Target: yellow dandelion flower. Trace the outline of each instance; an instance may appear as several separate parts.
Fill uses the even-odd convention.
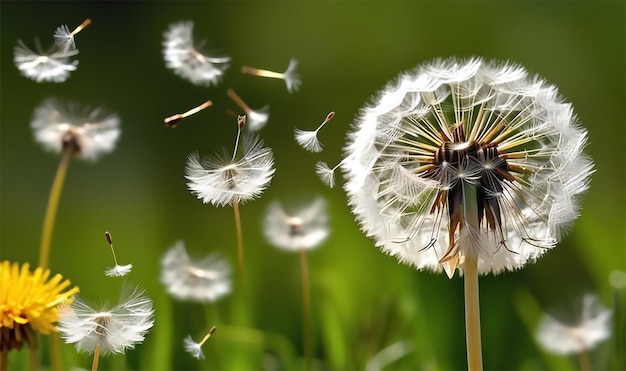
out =
[[[20,266],[17,262],[2,261],[0,265],[0,352],[6,352],[15,349],[21,349],[24,342],[30,345],[34,345],[36,332],[43,334],[49,334],[57,331],[55,324],[58,320],[58,304],[71,302],[74,295],[79,292],[79,287],[67,288],[71,285],[70,281],[57,274],[50,279],[50,270],[38,267],[31,273],[28,262]]]

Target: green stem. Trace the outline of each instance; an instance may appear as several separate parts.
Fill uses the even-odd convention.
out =
[[[0,371],[7,371],[8,369],[8,350],[4,349],[0,351]]]
[[[464,264],[464,282],[465,304],[466,335],[468,368],[471,371],[483,370],[482,357],[481,337],[480,330],[480,320],[479,297],[477,260],[472,257],[466,257]]]
[[[588,352],[583,348],[581,346],[581,349],[578,355],[579,356],[579,360],[580,366],[581,371],[588,371],[592,370]]]
[[[55,333],[51,334],[49,338],[50,342],[51,361],[53,370],[59,371],[63,371],[63,364],[61,356],[60,345],[60,339],[59,334],[55,332]]]
[[[39,369],[39,365],[37,347],[29,347],[29,362],[30,370],[32,371],[36,371]]]
[[[99,343],[97,343],[96,346],[95,350],[94,355],[92,366],[92,371],[97,371],[98,369],[99,361],[99,357],[101,348]]]
[[[236,230],[237,238],[238,260],[238,264],[239,276],[242,287],[244,286],[244,267],[243,244],[242,229],[239,208],[238,202],[234,200],[233,207],[235,216]]]
[[[52,234],[61,193],[68,168],[74,153],[73,147],[67,146],[63,151],[61,161],[58,167],[49,196],[46,212],[44,220],[40,250],[40,254],[39,267],[45,270],[48,267]]]
[[[301,249],[300,254],[302,281],[303,308],[304,326],[303,336],[304,338],[304,350],[306,362],[306,369],[311,370],[311,329],[310,294],[310,287],[308,265],[307,255],[305,249]]]

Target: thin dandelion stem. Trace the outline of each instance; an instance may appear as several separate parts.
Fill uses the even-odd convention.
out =
[[[208,333],[207,333],[199,343],[200,346],[204,345],[204,344],[212,335],[215,331],[216,330],[216,326],[212,326]]]
[[[35,371],[39,370],[39,366],[38,357],[37,347],[29,347],[29,366],[31,371]]]
[[[59,371],[63,370],[63,363],[61,355],[60,342],[60,338],[59,333],[55,332],[50,335],[49,340],[50,338],[51,357],[51,361],[53,370]]]
[[[242,229],[241,224],[239,208],[238,202],[234,200],[233,206],[235,218],[236,230],[237,237],[238,259],[239,276],[242,287],[244,283],[244,265],[243,244]]]
[[[578,356],[579,360],[580,368],[581,371],[588,371],[592,370],[588,352],[583,348],[579,351]]]
[[[2,350],[0,350],[0,371],[7,371],[8,369],[8,350],[4,349]]]
[[[92,371],[96,371],[98,370],[99,358],[101,348],[99,343],[97,343],[96,346],[94,353],[94,356],[92,366]]]
[[[71,146],[67,146],[63,151],[61,160],[56,173],[50,193],[43,226],[40,254],[39,267],[45,270],[48,267],[51,241],[55,220],[61,193],[69,165],[74,154],[74,148]]]
[[[234,90],[230,89],[227,89],[226,93],[246,114],[250,115],[251,110],[249,106],[236,94]]]
[[[332,111],[331,112],[327,114],[326,118],[324,120],[318,127],[318,128],[314,131],[319,132],[323,126],[327,123],[334,117],[335,113],[336,112]]]
[[[464,283],[465,305],[466,335],[467,348],[468,370],[473,371],[483,370],[480,326],[479,292],[478,285],[478,270],[476,257],[466,257],[464,264]]]
[[[105,231],[105,236],[110,246],[112,253],[115,265],[117,266],[118,265],[118,261],[117,261],[115,252],[114,251],[111,234],[107,231],[106,233]]]
[[[279,73],[267,70],[255,68],[247,66],[243,66],[241,70],[242,73],[252,75],[271,78],[281,79],[285,79],[285,77],[284,73]]]
[[[86,27],[91,24],[91,19],[87,18],[77,27],[71,32],[71,35],[75,35],[76,34]]]
[[[302,281],[303,310],[304,324],[304,329],[303,333],[304,341],[304,350],[306,362],[306,369],[311,370],[311,321],[310,298],[310,286],[308,264],[307,254],[305,249],[301,249],[300,254]]]
[[[238,121],[239,119],[238,130],[236,140],[234,148],[233,155],[231,161],[234,161],[236,156],[240,139],[240,137],[241,131],[245,122],[245,116],[239,116]]]

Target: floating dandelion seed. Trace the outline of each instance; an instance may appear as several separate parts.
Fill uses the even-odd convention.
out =
[[[21,349],[24,343],[34,349],[37,345],[37,333],[46,335],[57,331],[55,325],[58,319],[58,306],[72,301],[74,295],[80,291],[78,287],[69,288],[71,284],[70,281],[57,274],[50,278],[50,270],[39,267],[32,273],[28,262],[20,266],[17,262],[1,261],[0,269],[0,353],[5,353],[15,349]]]
[[[530,77],[523,67],[505,63],[498,64],[475,58],[466,60],[437,60],[402,74],[388,85],[360,112],[349,133],[342,167],[347,181],[344,186],[354,213],[363,230],[385,252],[419,269],[442,270],[451,278],[458,267],[464,272],[468,369],[482,369],[478,289],[478,274],[518,269],[531,262],[556,245],[565,230],[579,214],[577,196],[587,190],[593,163],[582,153],[587,141],[587,133],[578,123],[571,106],[560,98],[557,89],[537,76]]]
[[[99,108],[92,109],[81,107],[72,102],[66,102],[53,98],[48,98],[36,109],[31,124],[36,140],[48,150],[58,153],[67,148],[71,148],[75,155],[83,159],[96,160],[102,155],[112,151],[120,134],[119,119],[116,115],[108,114]]]
[[[302,249],[309,250],[318,247],[329,237],[328,216],[326,210],[326,201],[322,198],[316,198],[306,203],[286,206],[277,201],[271,203],[265,216],[264,225],[265,236],[271,244],[282,249],[298,251]]]
[[[214,302],[231,292],[230,268],[227,262],[218,254],[212,254],[199,261],[192,261],[189,256],[182,241],[178,241],[170,248],[164,256],[161,262],[162,267],[161,272],[161,281],[166,287],[168,293],[177,299],[201,302]]]
[[[236,94],[234,90],[228,88],[227,95],[247,114],[247,121],[246,125],[250,131],[254,132],[258,131],[265,126],[268,120],[269,116],[268,112],[269,108],[267,105],[258,110],[253,110]]]
[[[70,72],[77,70],[78,61],[69,58],[76,55],[80,52],[76,49],[66,51],[60,50],[55,46],[47,52],[43,52],[38,44],[38,52],[31,50],[19,39],[17,45],[14,49],[14,62],[19,71],[26,77],[37,82],[63,82],[69,78]]]
[[[119,265],[117,260],[113,246],[111,234],[107,231],[105,233],[105,237],[110,246],[114,261],[115,265],[114,267],[108,268],[105,270],[105,274],[110,277],[119,277],[124,276],[130,272],[132,268],[132,264],[124,265]]]
[[[97,370],[97,363],[100,353],[105,354],[123,353],[128,349],[134,349],[135,345],[143,342],[148,331],[154,325],[154,312],[152,300],[140,290],[125,288],[122,293],[120,303],[110,309],[95,310],[78,297],[70,306],[63,307],[60,311],[59,330],[64,340],[69,344],[73,344],[78,351],[94,355],[94,365]]]
[[[178,75],[188,80],[196,85],[209,86],[217,84],[220,78],[228,67],[228,62],[230,62],[230,57],[212,57],[202,53],[199,49],[204,41],[197,45],[194,43],[192,34],[194,25],[192,21],[174,23],[170,25],[168,30],[164,33],[163,50],[164,59],[167,67],[171,69]]]
[[[299,76],[296,71],[297,63],[298,63],[296,59],[292,58],[287,69],[284,73],[279,73],[267,70],[255,68],[247,66],[243,66],[241,70],[242,73],[256,76],[280,79],[284,80],[287,86],[288,92],[292,92],[298,90],[301,83]]]
[[[212,101],[209,100],[204,103],[182,114],[176,114],[168,117],[164,119],[165,125],[172,128],[176,127],[181,121],[183,119],[213,105]]]
[[[580,318],[572,324],[565,323],[547,314],[545,314],[539,324],[536,335],[537,341],[547,350],[553,353],[562,355],[577,354],[581,355],[581,369],[590,369],[587,352],[597,346],[597,344],[609,338],[611,331],[611,310],[604,308],[599,302],[597,298],[591,295],[585,295],[582,300],[582,310],[580,314]]]
[[[204,337],[199,343],[194,342],[191,336],[189,334],[184,340],[184,349],[189,353],[196,359],[204,359],[205,357],[203,353],[201,348],[206,341],[212,336],[216,329],[216,326],[212,326],[208,333]]]
[[[59,27],[55,30],[54,37],[55,44],[61,48],[62,52],[65,53],[71,48],[75,48],[75,43],[74,36],[87,26],[91,24],[91,20],[88,18],[77,27],[70,33],[69,29],[66,24]]]
[[[294,133],[295,139],[304,149],[313,152],[322,152],[323,146],[320,142],[317,136],[322,127],[334,117],[335,112],[330,112],[316,130],[312,131],[307,131],[296,128],[294,129]]]
[[[319,160],[316,164],[316,173],[320,178],[323,183],[330,188],[334,188],[335,182],[334,173],[339,166],[341,166],[342,162],[340,162],[331,169],[327,163]]]

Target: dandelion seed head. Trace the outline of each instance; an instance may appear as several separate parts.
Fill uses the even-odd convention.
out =
[[[273,154],[270,148],[264,146],[262,140],[251,134],[245,134],[242,139],[243,155],[240,159],[232,159],[225,153],[206,157],[202,162],[196,153],[191,154],[188,158],[186,169],[186,177],[189,190],[199,199],[206,203],[210,203],[216,206],[224,206],[229,204],[246,202],[260,196],[271,181],[275,172]]]
[[[128,349],[134,349],[135,345],[143,342],[147,333],[154,323],[154,312],[152,300],[140,290],[134,289],[124,289],[119,304],[109,309],[101,310],[95,310],[78,297],[70,306],[66,306],[60,311],[59,330],[63,339],[69,344],[74,344],[77,351],[92,354],[99,344],[102,354],[110,354],[123,353]]]
[[[39,83],[44,82],[54,82],[59,83],[63,82],[69,78],[71,72],[77,70],[78,61],[70,59],[80,52],[76,49],[66,51],[60,50],[55,46],[47,52],[40,51],[36,52],[27,47],[20,39],[14,49],[14,62],[21,74],[30,79]]]
[[[213,302],[218,300],[231,292],[230,267],[226,261],[218,254],[212,254],[199,261],[195,261],[191,260],[182,241],[178,241],[168,250],[162,259],[161,281],[165,286],[168,293],[177,299],[200,302]]]
[[[270,204],[264,220],[264,230],[267,240],[273,245],[280,248],[293,251],[314,249],[323,243],[329,237],[328,217],[326,209],[326,201],[322,198],[315,198],[305,203],[304,202],[286,206],[276,200]]]
[[[582,300],[582,308],[578,320],[573,323],[566,323],[548,314],[544,315],[539,324],[536,335],[537,341],[547,350],[553,353],[565,355],[570,354],[574,354],[593,349],[601,342],[609,338],[611,331],[611,318],[612,314],[611,310],[603,307],[595,296],[591,295],[585,295]]]
[[[479,58],[436,60],[399,75],[361,109],[349,132],[342,169],[346,179],[345,188],[353,211],[363,230],[383,251],[416,268],[441,271],[445,262],[454,262],[451,268],[461,268],[466,255],[477,259],[480,273],[514,270],[534,261],[556,244],[580,212],[578,196],[586,191],[594,165],[583,152],[588,135],[580,125],[570,104],[563,101],[555,87],[536,76],[530,77],[522,67],[508,63],[487,62]],[[318,174],[329,176],[328,167],[318,166]]]
[[[79,106],[72,102],[67,102],[52,98],[47,98],[35,110],[31,124],[37,142],[41,144],[45,149],[59,154],[68,144],[74,146],[76,156],[88,160],[96,160],[101,156],[113,150],[121,132],[119,127],[120,119],[115,115],[105,113],[102,109],[98,108],[91,109]]]
[[[199,49],[199,44],[194,43],[193,34],[194,23],[189,21],[185,22],[172,23],[164,34],[163,51],[166,67],[171,69],[178,75],[186,79],[196,85],[205,86],[216,85],[219,81],[225,70],[229,67],[230,57],[213,57],[203,53]]]

